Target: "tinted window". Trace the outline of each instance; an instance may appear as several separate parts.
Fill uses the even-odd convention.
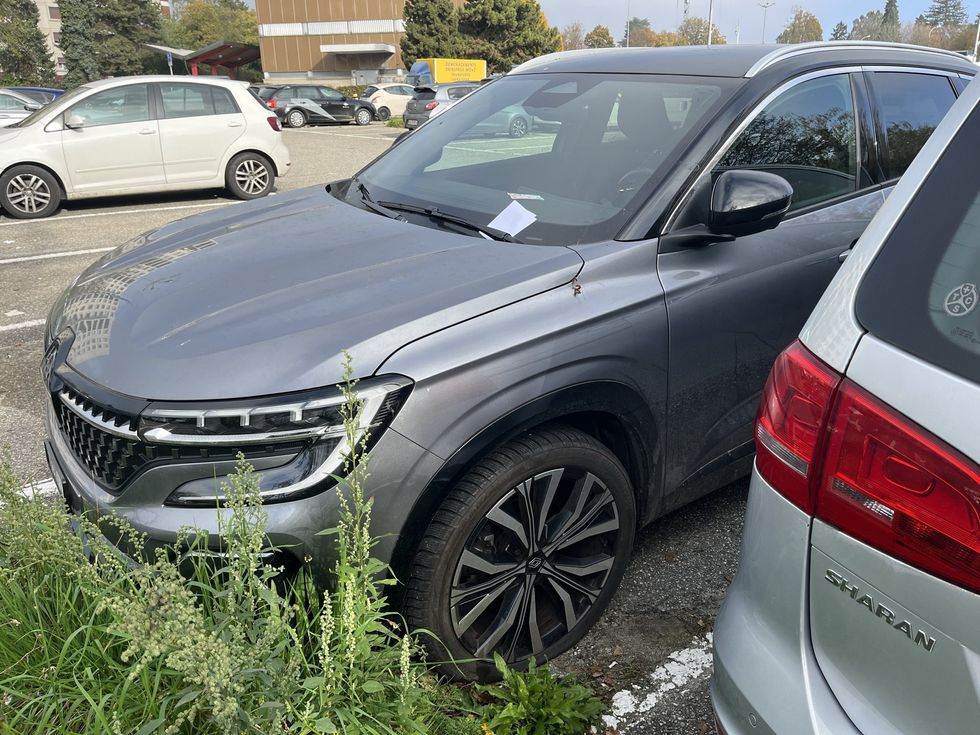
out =
[[[68,111],[68,115],[80,117],[86,127],[94,127],[106,125],[146,121],[150,119],[148,87],[145,83],[115,88],[96,93],[80,102]]]
[[[319,89],[320,95],[324,98],[328,100],[341,100],[345,97],[340,92],[331,88],[321,87]]]
[[[857,315],[861,324],[878,337],[925,360],[976,382],[980,382],[980,305],[977,298],[980,285],[980,178],[976,174],[976,142],[980,137],[980,108],[976,108],[960,130],[896,226],[862,283],[857,298]]]
[[[882,124],[885,128],[887,137],[888,173],[891,178],[897,178],[906,170],[915,156],[955,101],[955,95],[947,77],[921,74],[882,72],[875,72],[871,76]]]
[[[460,99],[474,90],[474,87],[452,87],[447,90],[447,97],[452,100]]]
[[[372,85],[365,88],[361,94],[361,98],[368,98],[380,91],[378,87]],[[386,90],[387,91],[392,91],[390,89]]]
[[[857,142],[854,111],[849,76],[842,74],[818,78],[793,86],[768,105],[749,125],[736,140],[719,164],[720,169],[745,168],[766,171],[782,176],[792,185],[794,192],[792,210],[809,206],[855,190],[857,167]],[[686,115],[682,98],[673,103],[670,114],[676,117]]]
[[[263,100],[267,100],[271,98],[279,89],[272,87],[263,87],[253,91],[259,98]]]
[[[414,91],[414,99],[423,101],[435,99],[436,94],[435,90],[427,88],[420,88],[415,90]]]
[[[216,87],[210,88],[215,111],[215,114],[233,114],[239,111],[234,99],[229,91],[225,89]]]
[[[13,111],[15,110],[20,111],[24,111],[25,101],[11,95],[4,94],[0,94],[0,110]]]

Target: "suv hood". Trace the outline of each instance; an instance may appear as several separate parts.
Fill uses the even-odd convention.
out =
[[[70,327],[76,333],[67,361],[80,374],[117,392],[153,400],[210,400],[259,396],[336,384],[342,377],[342,350],[350,350],[356,375],[369,376],[398,348],[435,331],[572,281],[584,264],[571,248],[503,243],[392,220],[342,202],[318,187],[229,207],[176,222],[126,244],[90,267],[54,307],[49,326],[51,335]]]

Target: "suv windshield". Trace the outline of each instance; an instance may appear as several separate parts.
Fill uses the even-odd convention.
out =
[[[859,322],[874,335],[933,364],[980,383],[980,234],[980,181],[975,172],[976,142],[980,137],[980,108],[976,108],[961,128],[896,226],[865,278],[858,293],[856,307]]]
[[[531,213],[522,217],[535,220],[517,235],[522,242],[564,244],[612,239],[662,177],[666,162],[695,134],[729,96],[738,80],[715,78],[625,74],[562,74],[511,75],[479,89],[442,115],[432,120],[357,176],[376,200],[436,208],[485,227],[513,203]]]

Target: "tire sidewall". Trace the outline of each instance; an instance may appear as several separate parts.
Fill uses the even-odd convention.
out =
[[[48,217],[55,213],[60,206],[62,198],[60,185],[54,176],[44,169],[35,166],[19,165],[11,168],[0,177],[0,209],[12,219],[40,219]],[[51,194],[51,200],[46,208],[36,213],[26,213],[19,210],[8,203],[6,194],[8,185],[13,178],[24,174],[38,176],[44,180],[48,187]]]
[[[598,477],[615,496],[620,519],[620,534],[617,542],[616,559],[602,591],[590,610],[577,624],[572,633],[545,650],[539,658],[539,662],[553,658],[577,643],[601,616],[619,585],[629,560],[635,534],[636,522],[635,500],[627,473],[619,462],[590,446],[574,446],[549,449],[512,466],[492,478],[492,492],[483,492],[465,511],[447,541],[432,574],[432,594],[428,620],[417,626],[430,629],[442,644],[430,642],[433,662],[446,659],[446,649],[456,661],[467,661],[473,657],[456,639],[449,614],[449,600],[452,581],[461,552],[474,530],[496,503],[514,487],[527,478],[557,467],[583,467]],[[444,668],[455,675],[487,681],[500,678],[492,661],[474,661]],[[516,668],[524,668],[528,661],[518,661],[511,665]]]
[[[386,122],[390,119],[391,115],[389,108],[385,107],[380,107],[377,112],[377,116],[378,120],[382,122]]]
[[[289,128],[303,128],[307,123],[306,114],[299,110],[291,110],[286,116],[286,121]],[[294,117],[300,120],[299,124],[294,122]]]
[[[275,183],[275,171],[270,161],[258,154],[250,153],[243,153],[235,156],[229,163],[226,172],[226,187],[232,195],[239,199],[247,201],[265,197],[273,190]],[[265,190],[257,194],[251,194],[240,188],[235,178],[235,173],[239,165],[247,160],[257,160],[265,166],[269,174],[269,183]]]
[[[529,126],[525,118],[517,117],[511,123],[509,131],[510,138],[521,138],[526,136],[530,131]]]
[[[361,107],[355,112],[354,119],[355,123],[360,126],[369,125],[373,117],[370,111],[366,108]]]

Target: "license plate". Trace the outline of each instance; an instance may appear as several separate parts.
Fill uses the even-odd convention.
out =
[[[408,120],[406,123],[406,127],[409,128],[414,128],[418,126],[418,121],[414,120]]]

